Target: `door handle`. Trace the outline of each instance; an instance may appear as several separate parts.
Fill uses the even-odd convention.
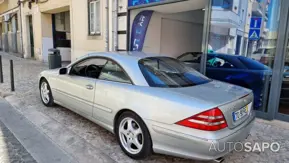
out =
[[[93,89],[93,86],[91,85],[86,85],[86,89],[91,90]]]

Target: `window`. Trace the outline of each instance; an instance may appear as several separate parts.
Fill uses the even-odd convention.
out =
[[[234,68],[234,65],[224,59],[217,57],[208,57],[207,64],[208,67],[219,68]]]
[[[100,0],[89,0],[89,34],[92,35],[96,35],[101,33],[101,29],[100,25],[101,27],[100,20]]]
[[[99,77],[99,79],[111,81],[123,83],[131,83],[130,79],[124,71],[119,65],[112,61],[108,61],[102,70],[101,73]]]
[[[55,14],[55,27],[56,31],[61,32],[70,32],[70,13],[68,10],[67,12],[63,12]]]
[[[170,58],[166,57],[149,57],[151,58],[146,58],[139,61],[139,65],[140,69],[142,72],[144,77],[148,83],[150,87],[186,87],[198,85],[207,83],[211,81],[211,80],[198,72],[192,68],[175,59]]]
[[[226,9],[230,9],[231,8],[233,4],[233,0],[212,0],[212,6],[216,6],[221,7]]]
[[[196,63],[200,63],[201,61],[201,55],[203,54],[197,53],[192,53],[194,52],[190,53],[184,54],[178,58],[180,61],[185,62]]]
[[[96,78],[94,79],[98,78],[104,66],[107,62],[107,60],[106,59],[98,58],[92,58],[83,61],[75,65],[71,68],[70,75],[82,76],[83,77]]]

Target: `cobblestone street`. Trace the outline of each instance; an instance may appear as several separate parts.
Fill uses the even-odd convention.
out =
[[[129,158],[122,152],[113,134],[110,133],[97,125],[66,109],[58,106],[50,108],[43,106],[39,97],[38,86],[38,74],[43,70],[47,69],[47,65],[37,61],[18,58],[9,55],[5,53],[1,53],[3,60],[4,84],[0,84],[0,92],[5,99],[13,105],[16,109],[42,132],[46,134],[51,140],[77,161],[82,163],[93,162],[101,163],[104,162],[131,163],[137,162],[168,163],[187,163],[200,162],[187,159],[183,159],[174,157],[159,155],[154,155],[143,161],[136,161]],[[275,153],[269,150],[265,150],[265,152],[234,152],[226,157],[224,163],[256,162],[269,163],[278,162],[282,163],[289,162],[289,127],[288,123],[278,122],[269,122],[261,120],[257,120],[247,141],[252,142],[278,142],[282,145],[280,151]],[[9,59],[14,59],[15,86],[16,92],[11,94],[10,91],[9,68]],[[24,154],[18,157],[26,155],[23,148]],[[0,162],[3,160],[0,157]]]
[[[36,163],[36,162],[32,156],[27,151],[22,145],[15,137],[7,127],[0,121],[0,162],[3,163]]]

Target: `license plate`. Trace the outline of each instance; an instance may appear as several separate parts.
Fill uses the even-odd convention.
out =
[[[233,112],[233,120],[236,121],[242,118],[248,114],[249,110],[249,105],[246,105],[246,106],[237,111]]]

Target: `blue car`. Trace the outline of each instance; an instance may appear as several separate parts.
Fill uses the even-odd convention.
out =
[[[259,62],[243,56],[230,55],[226,54],[221,54],[209,53],[207,56],[207,64],[206,75],[210,78],[230,83],[251,89],[254,93],[254,105],[255,109],[259,109],[262,105],[263,94],[266,78],[267,76],[268,82],[272,73],[272,70],[268,67]],[[201,59],[202,53],[188,52],[178,57],[179,60],[184,62],[194,68],[198,70]]]

